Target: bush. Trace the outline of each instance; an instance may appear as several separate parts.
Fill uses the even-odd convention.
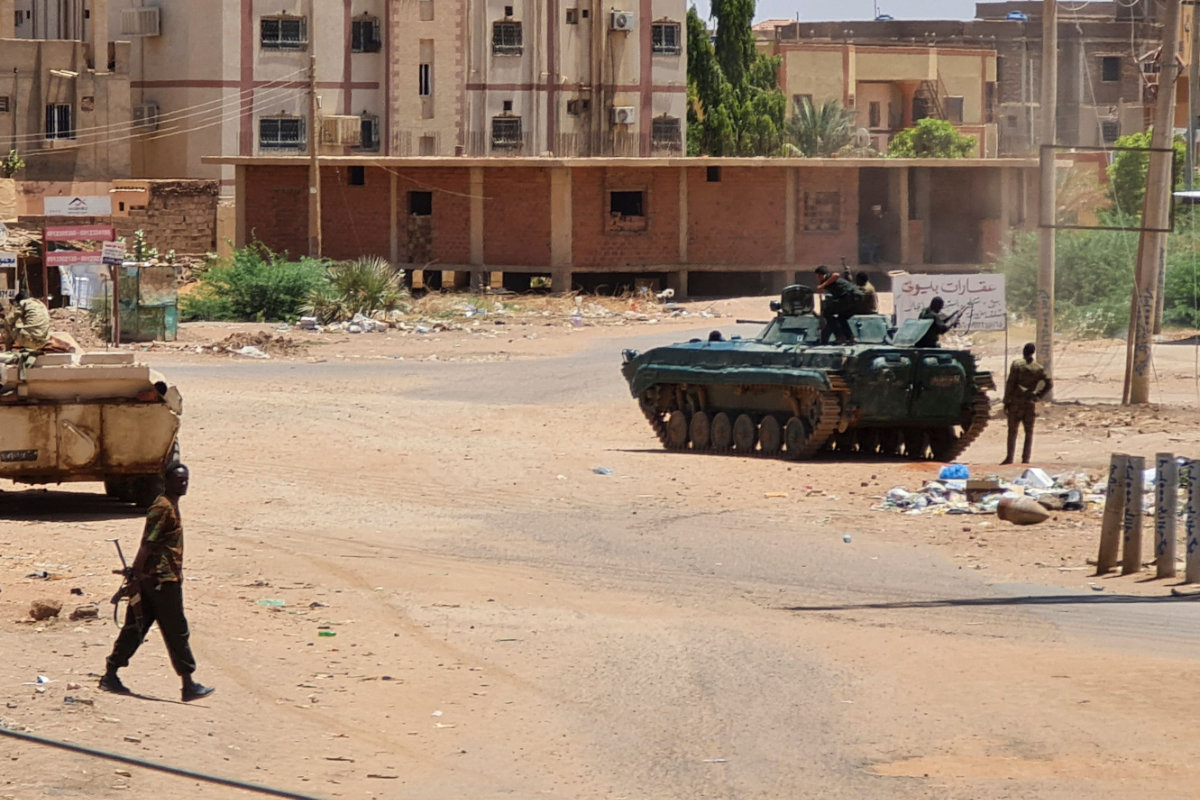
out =
[[[888,156],[898,158],[968,158],[974,151],[977,145],[977,138],[962,134],[948,121],[934,118],[925,118],[918,121],[917,126],[900,131],[894,136],[888,146]]]
[[[1111,196],[1118,210],[1134,219],[1134,226],[1141,215],[1145,193],[1149,158],[1149,152],[1119,151],[1108,169]],[[1177,188],[1181,187],[1186,159],[1186,142],[1183,136],[1175,135],[1171,143],[1175,153],[1172,185]],[[1150,148],[1153,130],[1120,136],[1115,143],[1117,147]]]
[[[326,280],[327,262],[305,257],[295,262],[287,261],[284,255],[275,253],[259,242],[235,251],[231,259],[208,268],[202,275],[197,291],[180,299],[180,314],[182,320],[198,320],[293,321],[298,317],[311,292]]]
[[[305,311],[317,317],[322,324],[351,320],[357,313],[369,317],[394,311],[409,299],[409,294],[404,283],[404,270],[394,268],[387,260],[377,256],[366,256],[358,259],[329,266],[325,281],[310,291]]]

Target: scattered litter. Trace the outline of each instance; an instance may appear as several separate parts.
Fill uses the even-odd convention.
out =
[[[63,703],[71,705],[77,704],[81,705],[94,706],[94,700],[87,698],[79,698],[69,695],[63,697]]]
[[[261,359],[268,359],[271,357],[268,354],[259,348],[252,345],[247,345],[233,351],[235,354],[250,358]]]
[[[1043,470],[1039,468],[1029,468],[1018,478],[1013,481],[1014,484],[1040,489],[1046,489],[1054,486],[1054,480]]]
[[[286,605],[285,601],[281,599],[269,598],[264,598],[257,601],[258,606],[271,607],[282,607]]]
[[[591,471],[598,475],[607,476],[613,474],[613,469],[606,467],[596,467]]]
[[[83,590],[78,587],[74,587],[70,590],[70,594],[76,596],[83,596]]]
[[[318,630],[318,637],[332,637],[336,636],[336,632],[329,630]]]
[[[965,464],[953,463],[944,465],[939,472],[938,479],[968,479],[970,476],[969,469]]]
[[[129,735],[123,736],[123,741],[131,743],[141,743],[141,738],[137,736]]]
[[[76,691],[82,688],[81,684],[74,682],[68,682],[65,688],[69,691]]]
[[[436,717],[440,717],[444,715],[444,712],[441,710],[434,710],[436,711],[432,712],[431,716]]]
[[[999,519],[1011,522],[1019,525],[1036,524],[1047,520],[1050,515],[1049,510],[1033,497],[1004,497],[998,502],[996,512]]]
[[[1070,471],[1051,476],[1039,468],[1030,468],[1013,481],[1005,481],[994,475],[963,479],[941,479],[926,482],[920,489],[912,491],[901,485],[888,490],[872,508],[911,514],[995,514],[1003,498],[1033,498],[1046,510],[1080,511],[1100,508],[1105,500],[1106,476],[1093,478],[1085,471]],[[1147,513],[1152,513],[1154,492],[1147,492]]]
[[[775,492],[764,492],[764,498],[771,499],[782,498],[786,498],[789,496],[787,492],[773,491]]]
[[[842,539],[844,543],[851,543],[852,539],[852,535],[847,533],[843,535]]]
[[[389,774],[370,773],[366,776],[369,778],[378,779],[397,779],[399,775]]]
[[[329,605],[320,601],[311,601],[308,607],[312,609],[321,608],[327,608]]]
[[[94,604],[88,604],[79,606],[72,610],[69,616],[70,620],[75,621],[91,619],[98,619],[98,607]]]

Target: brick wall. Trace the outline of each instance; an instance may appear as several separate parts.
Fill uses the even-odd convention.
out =
[[[484,259],[486,264],[499,266],[514,265],[537,265],[546,268],[550,263],[550,170],[539,168],[520,168],[516,169],[486,169],[484,177]],[[468,217],[463,217],[464,228]]]
[[[708,182],[706,169],[699,168],[688,171],[688,258],[690,262],[704,264],[783,264],[785,257],[786,169],[720,168],[719,181]]]
[[[362,172],[363,185],[351,185],[351,170],[344,166],[321,168],[322,210],[322,251],[324,256],[337,261],[372,255],[390,258],[390,182],[388,174],[382,170],[363,167]]]
[[[247,227],[246,236],[247,243],[257,240],[273,250],[297,255],[307,253],[308,199],[308,172],[306,167],[251,166],[246,168],[246,187],[245,200]],[[326,225],[326,235],[330,231]]]
[[[575,270],[584,270],[595,267],[630,267],[678,263],[679,209],[678,169],[583,168],[573,170],[572,186],[573,204],[573,258]],[[610,191],[644,191],[644,230],[617,230],[610,213],[609,196]]]
[[[858,260],[858,169],[845,169],[823,169],[801,170],[797,182],[796,262],[803,266],[822,264],[838,265],[843,256],[852,264]],[[838,192],[839,210],[836,230],[822,231],[806,230],[805,209],[805,194],[817,192]]]

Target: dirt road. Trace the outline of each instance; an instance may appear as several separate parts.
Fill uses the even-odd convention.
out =
[[[209,700],[185,706],[156,633],[122,675],[140,697],[114,697],[93,688],[115,633],[106,600],[112,589],[110,536],[134,550],[142,519],[87,487],[71,492],[20,489],[0,495],[0,691],[4,726],[325,798],[551,797],[558,798],[1127,798],[1191,793],[1199,776],[1189,758],[1200,666],[1200,604],[1170,598],[1170,585],[1140,577],[1093,577],[1099,514],[1065,512],[1035,528],[1015,528],[985,516],[909,516],[870,509],[895,484],[914,488],[937,473],[935,464],[771,461],[668,453],[659,449],[618,374],[618,351],[686,338],[764,311],[758,298],[715,305],[726,317],[576,328],[560,318],[423,335],[309,336],[306,355],[250,362],[180,351],[145,354],[180,386],[187,404],[182,444],[193,485],[182,505],[187,536],[186,597],[202,681],[219,687]],[[1111,451],[1200,453],[1193,347],[1157,347],[1156,397],[1170,404],[1134,412],[1102,404],[1120,400],[1121,343],[1065,343],[1058,360],[1058,404],[1041,420],[1035,456],[1049,471],[1103,468]],[[0,739],[0,798],[249,797],[243,792]],[[29,601],[101,602],[101,621],[27,623]],[[1020,468],[999,468],[1004,426],[994,423],[965,456],[974,469],[1012,477]],[[1003,374],[1004,340],[980,338],[974,343],[990,368]],[[192,328],[185,334],[200,342],[218,330]]]

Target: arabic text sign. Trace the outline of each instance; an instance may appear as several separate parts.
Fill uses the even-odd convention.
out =
[[[113,226],[103,225],[77,225],[75,226],[57,226],[44,228],[44,241],[112,241],[115,235]]]
[[[106,196],[78,196],[44,197],[44,215],[49,217],[70,216],[111,216],[112,208],[111,197]]]
[[[941,297],[945,303],[943,313],[952,313],[964,307],[957,329],[961,332],[997,330],[1006,330],[1006,317],[1005,276],[993,274],[951,275],[913,275],[897,276],[892,284],[897,324],[902,324],[905,320],[917,318],[935,296]]]
[[[65,250],[45,253],[44,261],[46,266],[59,267],[77,264],[102,264],[102,256],[101,252],[92,252]]]
[[[13,252],[6,252],[0,251],[0,297],[10,299],[15,296],[16,291],[17,267],[17,254]]]

